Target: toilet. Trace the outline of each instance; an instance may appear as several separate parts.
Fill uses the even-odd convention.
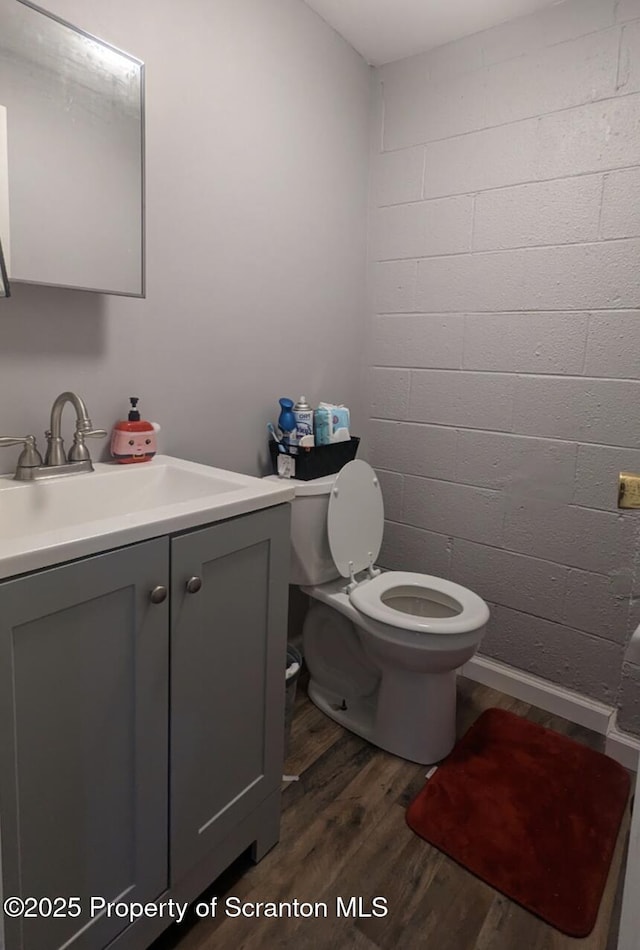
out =
[[[455,742],[456,708],[456,671],[476,653],[490,616],[488,606],[478,595],[459,585],[431,575],[410,572],[382,571],[375,565],[382,544],[384,513],[381,489],[375,471],[363,460],[349,462],[338,474],[309,481],[291,480],[296,492],[292,507],[290,583],[299,585],[312,600],[303,628],[303,653],[310,674],[309,695],[314,704],[333,720],[379,747],[408,760],[424,764],[438,762],[450,752]]]

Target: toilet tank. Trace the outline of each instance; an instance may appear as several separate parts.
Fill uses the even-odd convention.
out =
[[[290,584],[305,586],[320,585],[339,577],[339,572],[335,565],[330,551],[327,532],[327,518],[330,493],[336,478],[336,474],[306,481],[292,479],[288,480],[295,491],[295,497],[292,502],[291,533],[291,551]],[[267,476],[270,480],[283,481],[277,476]]]

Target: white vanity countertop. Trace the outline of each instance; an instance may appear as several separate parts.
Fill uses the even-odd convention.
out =
[[[134,464],[95,463],[95,472],[26,482],[14,481],[12,474],[0,476],[0,578],[5,578],[147,539],[215,522],[293,500],[294,490],[286,479],[279,482],[227,471],[167,456],[156,456],[151,462]]]

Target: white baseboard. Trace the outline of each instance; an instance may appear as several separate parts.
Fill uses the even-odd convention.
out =
[[[611,707],[569,690],[563,687],[488,657],[477,655],[462,668],[460,672],[471,679],[506,693],[511,696],[536,706],[548,712],[590,729],[599,734],[606,735],[613,712]]]
[[[460,669],[462,675],[482,684],[499,690],[513,697],[536,706],[552,714],[557,715],[606,737],[605,752],[626,768],[637,771],[640,755],[640,738],[621,732],[616,726],[614,708],[568,689],[488,657],[477,655]]]
[[[640,738],[623,732],[617,728],[614,714],[606,734],[605,753],[631,771],[638,771],[640,763]]]

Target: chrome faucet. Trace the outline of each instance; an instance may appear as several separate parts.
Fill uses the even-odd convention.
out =
[[[24,448],[18,459],[15,475],[16,480],[32,480],[93,471],[93,466],[89,452],[85,442],[85,438],[102,438],[108,434],[105,429],[94,429],[85,404],[81,397],[75,393],[67,391],[60,394],[54,401],[51,412],[50,428],[45,434],[47,441],[47,449],[44,461],[37,449],[35,436],[31,435],[23,437],[0,437],[0,446],[24,444]],[[63,409],[67,403],[71,403],[76,411],[76,424],[73,443],[67,456],[61,434],[61,421]]]

